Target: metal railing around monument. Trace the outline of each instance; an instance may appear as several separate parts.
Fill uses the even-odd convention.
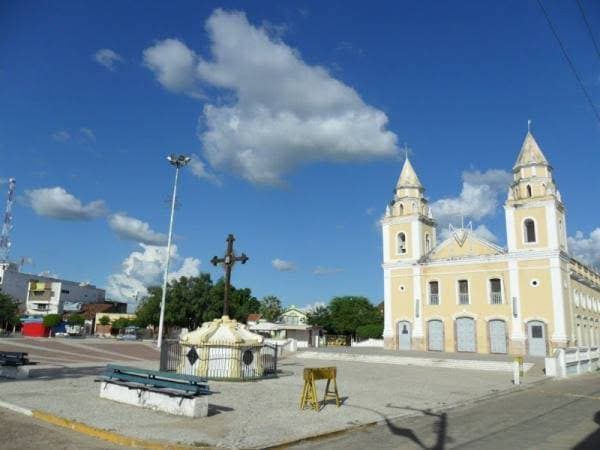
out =
[[[181,345],[178,340],[163,340],[160,363],[160,371],[175,372],[190,375],[197,375],[213,380],[247,381],[277,377],[278,346],[269,344],[259,345],[237,346],[226,343],[214,344],[207,348]],[[192,355],[188,355],[193,348]],[[202,367],[206,369],[198,369]]]

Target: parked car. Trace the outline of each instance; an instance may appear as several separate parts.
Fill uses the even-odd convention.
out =
[[[128,326],[121,330],[120,331],[118,336],[117,337],[118,340],[137,340],[141,339],[141,331],[139,327],[133,326]]]

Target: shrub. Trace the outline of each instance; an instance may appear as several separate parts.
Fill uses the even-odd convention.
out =
[[[99,318],[99,324],[105,326],[110,324],[110,319],[108,316],[104,315]]]
[[[120,318],[116,320],[115,320],[112,325],[112,329],[117,331],[122,329],[125,328],[131,324],[130,320],[126,318]]]
[[[78,314],[73,314],[68,318],[67,323],[72,326],[83,326],[85,323],[85,319],[82,315]]]
[[[368,324],[366,325],[362,325],[356,328],[356,333],[357,337],[365,339],[372,338],[376,339],[381,338],[383,331],[383,324]]]
[[[49,314],[43,317],[43,325],[48,328],[53,328],[59,325],[62,321],[62,319],[60,315],[56,314]]]

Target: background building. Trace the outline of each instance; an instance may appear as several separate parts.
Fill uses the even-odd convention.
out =
[[[66,309],[67,305],[77,305],[76,309],[78,312],[83,304],[98,303],[102,303],[105,299],[105,291],[87,283],[78,283],[67,281],[41,281],[33,278],[28,284],[26,307],[26,313],[35,315],[62,314]]]
[[[20,272],[18,266],[13,263],[0,263],[0,291],[9,295],[19,301],[21,309],[30,314],[40,314],[57,313],[62,314],[65,303],[79,303],[83,304],[94,303],[102,303],[105,299],[105,291],[87,283],[79,283],[41,275],[37,275]]]

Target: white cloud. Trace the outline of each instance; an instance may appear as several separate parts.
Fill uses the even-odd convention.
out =
[[[456,197],[444,198],[436,201],[431,204],[433,215],[441,229],[446,228],[449,223],[459,224],[461,214],[467,219],[479,220],[492,215],[497,211],[499,203],[499,196],[506,195],[509,186],[512,181],[512,175],[504,170],[490,169],[485,172],[475,171],[465,171],[462,175],[463,183],[460,195]]]
[[[329,267],[317,266],[313,271],[314,276],[315,275],[330,275],[340,273],[344,271],[345,270],[341,268]]]
[[[166,247],[140,244],[141,250],[134,251],[123,260],[120,272],[109,276],[107,284],[108,297],[130,301],[136,298],[136,293],[141,297],[147,294],[147,287],[161,285],[166,255]],[[172,245],[171,250],[171,267],[180,266],[169,274],[169,281],[185,276],[190,277],[199,276],[201,260],[190,257],[182,258],[178,253],[177,245]]]
[[[296,266],[294,262],[284,260],[282,259],[277,258],[273,260],[272,259],[272,264],[273,268],[279,271],[292,271],[296,270]]]
[[[61,187],[52,187],[25,191],[25,198],[28,205],[39,215],[64,220],[90,220],[105,215],[107,210],[104,201],[100,200],[96,200],[84,205],[81,201]]]
[[[193,175],[199,178],[219,186],[222,184],[220,179],[214,174],[209,171],[206,167],[205,163],[196,155],[192,153],[191,158],[189,165]]]
[[[150,245],[166,245],[167,241],[167,237],[164,233],[159,233],[151,229],[149,224],[138,219],[130,217],[123,213],[118,213],[116,214],[112,214],[108,219],[109,226],[121,239],[130,240]]]
[[[96,62],[108,69],[114,71],[116,67],[116,63],[124,61],[122,57],[114,51],[110,49],[105,48],[101,49],[94,53],[93,58]]]
[[[90,128],[82,127],[80,130],[81,134],[90,141],[95,142],[96,142],[96,137],[94,133]]]
[[[493,243],[497,243],[498,239],[492,231],[487,228],[484,224],[479,224],[473,231],[474,234],[479,237]]]
[[[193,97],[201,97],[195,73],[197,61],[197,55],[184,44],[180,41],[176,39],[166,39],[159,42],[155,45],[144,50],[143,55],[144,65],[153,71],[160,84],[168,90],[177,93],[184,93]]]
[[[69,141],[71,137],[69,133],[65,130],[61,130],[61,131],[54,132],[51,136],[53,140],[63,143]]]
[[[570,253],[583,262],[589,265],[600,266],[600,227],[595,229],[586,237],[584,233],[580,231],[577,231],[574,236],[568,238],[568,244]]]
[[[325,307],[328,305],[324,302],[320,301],[316,301],[312,303],[307,305],[306,305],[302,308],[305,313],[309,313],[314,312],[317,308],[321,307]]]
[[[282,176],[299,166],[318,161],[341,162],[360,161],[393,156],[397,153],[396,135],[386,129],[389,120],[385,113],[366,104],[354,89],[335,79],[322,67],[309,65],[303,61],[298,52],[276,37],[271,37],[264,27],[258,28],[250,24],[244,14],[239,12],[228,12],[218,9],[207,20],[206,27],[211,43],[212,60],[205,60],[180,41],[173,39],[162,41],[144,51],[144,62],[154,72],[161,84],[170,91],[196,94],[199,82],[232,93],[234,98],[230,103],[206,104],[200,119],[199,134],[207,161],[216,169],[233,171],[252,183],[277,185],[282,183]]]

